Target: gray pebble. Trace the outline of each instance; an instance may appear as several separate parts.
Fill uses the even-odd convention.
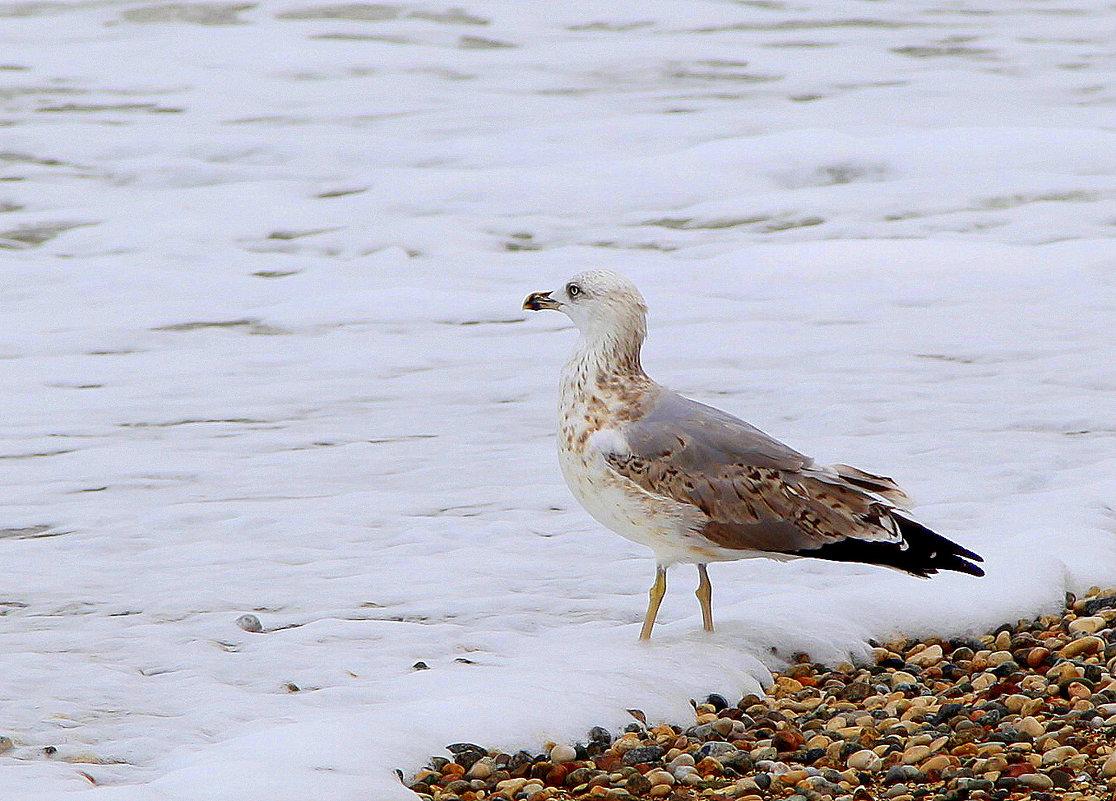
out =
[[[1041,791],[1048,791],[1054,788],[1054,781],[1049,777],[1040,773],[1034,773],[1032,774],[1023,774],[1017,777],[1017,783],[1031,789]]]
[[[714,729],[712,723],[705,723],[692,728],[689,733],[693,737],[700,740],[706,740],[714,734]]]
[[[647,793],[651,788],[651,782],[644,776],[637,773],[627,779],[626,786],[627,790],[630,794],[638,796]]]
[[[888,769],[884,779],[885,784],[891,784],[899,782],[920,781],[924,781],[924,776],[916,767],[909,765],[895,765]]]
[[[736,754],[739,750],[730,743],[717,741],[711,741],[703,744],[699,749],[699,753],[704,757],[712,757],[719,760]]]
[[[256,633],[263,633],[263,627],[261,622],[257,616],[253,614],[244,614],[237,618],[236,623],[238,627],[247,632]]]
[[[599,743],[605,745],[611,744],[612,740],[612,737],[609,731],[603,727],[599,726],[595,726],[588,732],[588,739],[592,742]]]
[[[625,752],[621,759],[622,764],[632,766],[643,763],[652,763],[660,761],[665,751],[662,747],[656,746],[645,746],[631,749]]]

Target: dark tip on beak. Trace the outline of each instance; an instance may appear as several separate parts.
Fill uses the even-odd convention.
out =
[[[550,292],[533,292],[525,300],[522,307],[527,310],[536,311],[547,309],[558,309],[560,304],[556,300],[552,298]]]

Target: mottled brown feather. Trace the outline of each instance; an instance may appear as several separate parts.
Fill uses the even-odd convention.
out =
[[[650,493],[696,507],[708,519],[699,532],[716,545],[730,549],[793,552],[820,547],[849,537],[868,541],[895,542],[899,537],[889,506],[854,486],[843,486],[838,478],[819,477],[803,471],[792,471],[741,464],[725,464],[714,471],[697,473],[680,469],[668,453],[657,459],[628,454],[607,454],[606,461],[617,472]]]

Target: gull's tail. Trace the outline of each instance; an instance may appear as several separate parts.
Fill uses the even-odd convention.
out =
[[[842,479],[855,486],[881,496],[896,506],[902,508],[910,508],[912,501],[905,491],[890,477],[876,475],[845,464],[834,464],[830,466]]]

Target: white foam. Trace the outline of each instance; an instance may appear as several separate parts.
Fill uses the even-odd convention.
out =
[[[638,707],[652,719],[688,720],[690,697],[755,691],[796,650],[830,663],[863,655],[869,637],[966,634],[1057,608],[1065,591],[1116,583],[1112,241],[1116,202],[1104,10],[1082,2],[1059,14],[998,0],[980,16],[922,3],[869,6],[849,0],[792,8],[662,2],[533,4],[479,0],[459,14],[439,5],[402,5],[382,20],[279,16],[312,4],[285,0],[206,20],[203,6],[40,4],[2,17],[6,128],[0,161],[0,243],[5,245],[0,409],[2,733],[17,743],[0,761],[4,799],[56,799],[71,792],[120,801],[409,798],[392,771],[413,769],[453,740],[511,749],[582,737],[594,723],[620,728]],[[815,458],[894,476],[919,502],[918,519],[986,556],[987,578],[944,575],[927,582],[870,567],[754,560],[712,567],[717,635],[702,637],[692,571],[674,570],[653,643],[634,643],[653,569],[649,553],[598,528],[570,499],[557,469],[553,438],[557,374],[574,336],[561,317],[522,313],[522,298],[592,266],[633,276],[652,308],[644,365],[662,383],[743,417]],[[235,620],[251,611],[267,633],[243,632]]]

